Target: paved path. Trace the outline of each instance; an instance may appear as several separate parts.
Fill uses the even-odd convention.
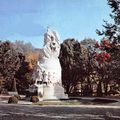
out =
[[[5,104],[1,104],[0,107],[0,120],[120,120],[120,107],[109,106],[96,106],[90,105],[86,106],[82,105],[76,106],[46,106],[28,105],[15,105]],[[107,117],[106,115],[107,113]]]

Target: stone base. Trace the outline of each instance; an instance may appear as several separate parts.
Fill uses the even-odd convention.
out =
[[[50,85],[43,85],[43,100],[53,99],[57,99],[56,98],[54,95],[54,88],[53,84],[48,84]]]
[[[68,97],[66,94],[65,96],[64,89],[60,84],[56,84],[52,85],[54,84],[50,84],[48,85],[44,85],[43,88],[43,100],[54,100],[63,99],[67,99]]]
[[[68,99],[68,95],[66,94],[65,93],[64,89],[61,84],[55,84],[54,89],[54,94],[57,98],[58,99]]]

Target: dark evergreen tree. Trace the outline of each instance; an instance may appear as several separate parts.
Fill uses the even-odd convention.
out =
[[[91,79],[90,77],[92,74],[94,66],[92,59],[92,50],[89,45],[94,42],[91,40],[85,40],[80,43],[74,39],[66,39],[61,45],[60,60],[62,68],[62,81],[67,93],[68,94],[72,92],[74,92],[74,95],[77,94],[78,90],[80,90],[82,95],[90,96],[92,93],[91,83]],[[81,85],[81,87],[79,88],[76,86]]]
[[[98,34],[100,35],[104,35],[108,39],[114,43],[116,43],[120,42],[120,1],[118,0],[106,0],[108,1],[108,5],[110,6],[112,10],[112,14],[110,14],[110,17],[114,20],[112,21],[114,22],[110,23],[106,21],[104,21],[105,23],[106,24],[102,26],[105,28],[102,32],[98,30],[97,31]]]
[[[66,90],[67,95],[68,94],[74,91],[74,89],[78,81],[80,80],[81,76],[81,72],[84,72],[82,71],[81,70],[82,67],[81,66],[83,65],[81,59],[82,61],[81,52],[81,47],[79,42],[73,39],[68,39],[64,41],[61,45],[60,61],[62,68],[62,81],[64,86]]]

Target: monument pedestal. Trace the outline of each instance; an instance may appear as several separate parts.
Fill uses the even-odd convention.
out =
[[[48,100],[57,99],[54,95],[54,88],[53,84],[48,84],[50,85],[43,85],[43,100]]]
[[[56,83],[54,87],[54,95],[55,95],[57,99],[68,99],[68,96],[69,95],[65,94],[64,89],[61,84]]]
[[[66,94],[65,96],[64,89],[60,84],[57,83],[55,84],[43,85],[43,100],[54,100],[63,99],[67,99],[68,97]]]

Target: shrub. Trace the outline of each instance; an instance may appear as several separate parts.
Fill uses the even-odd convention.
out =
[[[31,102],[35,103],[38,102],[39,102],[39,100],[37,96],[31,96],[30,101]]]
[[[9,98],[8,103],[13,104],[17,104],[18,102],[18,98],[17,98],[14,96],[13,96]]]

